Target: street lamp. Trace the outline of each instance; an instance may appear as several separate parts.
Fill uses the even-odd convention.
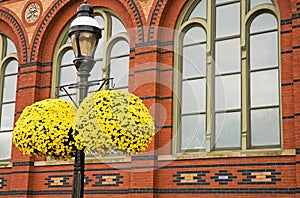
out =
[[[75,55],[74,65],[76,66],[78,79],[77,90],[77,104],[80,104],[87,95],[89,86],[88,78],[93,67],[95,63],[94,56],[95,51],[97,47],[99,39],[101,38],[101,30],[99,25],[93,17],[93,9],[88,3],[87,5],[87,0],[84,0],[84,3],[80,5],[77,10],[77,16],[71,24],[69,30],[69,35]],[[84,150],[76,150],[75,160],[74,165],[74,172],[73,181],[72,196],[74,198],[82,198],[84,193],[84,172],[85,154]]]

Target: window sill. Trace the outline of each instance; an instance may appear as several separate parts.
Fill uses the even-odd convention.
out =
[[[193,159],[211,159],[222,158],[245,157],[257,157],[280,156],[295,156],[296,154],[295,149],[284,149],[286,150],[278,149],[255,149],[251,150],[247,150],[243,151],[239,150],[223,151],[213,151],[208,153],[206,152],[190,152],[180,153],[173,155],[158,155],[158,161],[182,160]],[[85,164],[108,163],[124,163],[132,161],[130,156],[116,156],[114,157],[106,157],[100,158],[86,157]],[[46,166],[69,165],[73,165],[75,160],[71,159],[73,160],[61,161],[50,160],[46,161],[38,161],[34,163],[34,166]],[[11,167],[11,164],[5,167]],[[0,161],[0,169],[2,165]]]
[[[104,157],[100,159],[98,158],[86,156],[85,163],[86,164],[103,163],[118,163],[131,162],[131,157],[122,156],[110,157]],[[74,159],[70,159],[72,160],[68,160],[64,161],[63,160],[59,161],[53,160],[42,161],[38,161],[34,163],[34,166],[49,166],[66,165],[73,165],[74,163]]]
[[[292,156],[296,155],[296,153],[295,149],[284,149],[286,150],[278,149],[254,149],[252,150],[243,150],[245,151],[240,150],[222,151],[202,152],[190,152],[180,153],[172,155],[162,155],[158,156],[158,160],[161,161],[176,160],[193,159],[197,159],[222,158],[243,157],[258,157],[279,156]]]
[[[0,161],[0,169],[3,168],[11,168],[12,167],[12,163],[9,161]]]

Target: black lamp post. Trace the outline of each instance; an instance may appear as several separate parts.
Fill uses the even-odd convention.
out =
[[[71,24],[69,31],[69,36],[71,39],[73,49],[75,54],[75,58],[74,63],[77,69],[78,81],[77,100],[77,104],[80,104],[87,95],[89,86],[88,78],[93,67],[95,63],[94,56],[95,51],[97,47],[99,39],[101,38],[101,30],[99,25],[93,17],[93,9],[88,3],[87,5],[87,0],[84,0],[84,4],[80,5],[77,10],[77,16]],[[84,193],[84,171],[85,155],[84,150],[77,150],[76,153],[74,165],[74,174],[73,179],[72,198],[82,198]]]

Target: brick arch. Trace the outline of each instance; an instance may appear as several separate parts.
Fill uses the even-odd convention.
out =
[[[19,63],[23,64],[28,62],[28,56],[27,47],[28,39],[27,35],[24,30],[25,29],[22,24],[21,22],[15,14],[5,8],[0,6],[0,27],[2,27],[7,36],[14,41],[19,55],[18,57],[19,59]]]
[[[48,8],[44,15],[42,20],[39,25],[38,25],[33,38],[32,43],[30,58],[30,62],[36,62],[41,60],[39,59],[46,57],[43,61],[44,62],[51,62],[52,60],[52,55],[53,54],[48,52],[50,51],[52,52],[56,41],[61,30],[60,27],[63,26],[59,20],[60,16],[61,15],[57,13],[62,7],[68,3],[68,0],[57,0]],[[51,21],[56,18],[56,24],[52,26]],[[76,11],[76,8],[73,9]],[[51,34],[51,38],[49,37]],[[66,20],[61,20],[64,21]],[[52,39],[54,40],[49,40]]]
[[[158,27],[163,27],[173,29],[175,29],[178,17],[179,17],[182,10],[185,5],[188,1],[189,0],[156,0],[156,3],[153,4],[151,17],[149,21],[148,39],[149,41],[154,40],[156,40],[159,35]]]
[[[41,22],[35,32],[32,44],[32,50],[30,56],[30,62],[51,62],[54,50],[55,44],[65,26],[76,14],[77,9],[82,3],[82,1],[57,0],[49,7]],[[142,17],[139,12],[138,7],[133,0],[120,1],[118,0],[113,0],[107,1],[97,0],[88,2],[92,7],[97,6],[107,8],[113,11],[118,14],[123,22],[124,22],[127,29],[132,29],[137,28],[137,32],[142,32],[138,35],[140,40],[143,40],[143,26]]]
[[[139,4],[137,4],[133,1],[135,0],[126,0],[126,2],[130,8],[132,16],[134,16],[135,25],[136,25],[138,33],[138,41],[143,42],[144,42],[145,39],[144,38],[145,34],[143,22],[144,17],[141,15],[139,9],[141,9]]]

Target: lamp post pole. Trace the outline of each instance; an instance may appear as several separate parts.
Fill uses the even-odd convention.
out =
[[[72,197],[75,198],[82,198],[84,193],[84,174],[85,154],[84,149],[80,150],[76,150],[75,160],[74,165],[74,173],[73,180]],[[88,81],[88,77],[90,76],[90,72],[94,66],[94,62],[90,61],[84,62],[85,63],[76,62],[76,58],[74,62],[77,69],[78,82],[77,99],[77,104],[80,104],[88,94],[88,90],[89,86]],[[76,64],[80,64],[80,67],[77,67]]]
[[[78,81],[77,98],[77,104],[81,103],[87,95],[89,86],[88,78],[93,67],[95,63],[94,58],[94,54],[97,47],[98,42],[101,37],[101,30],[99,25],[93,17],[93,8],[84,0],[84,4],[80,5],[80,6],[77,10],[77,16],[71,24],[69,31],[69,36],[71,39],[73,49],[75,54],[75,58],[74,63],[77,70]],[[76,150],[74,166],[74,171],[72,193],[72,198],[83,198],[84,194],[84,172],[85,154],[84,149],[80,150]]]

